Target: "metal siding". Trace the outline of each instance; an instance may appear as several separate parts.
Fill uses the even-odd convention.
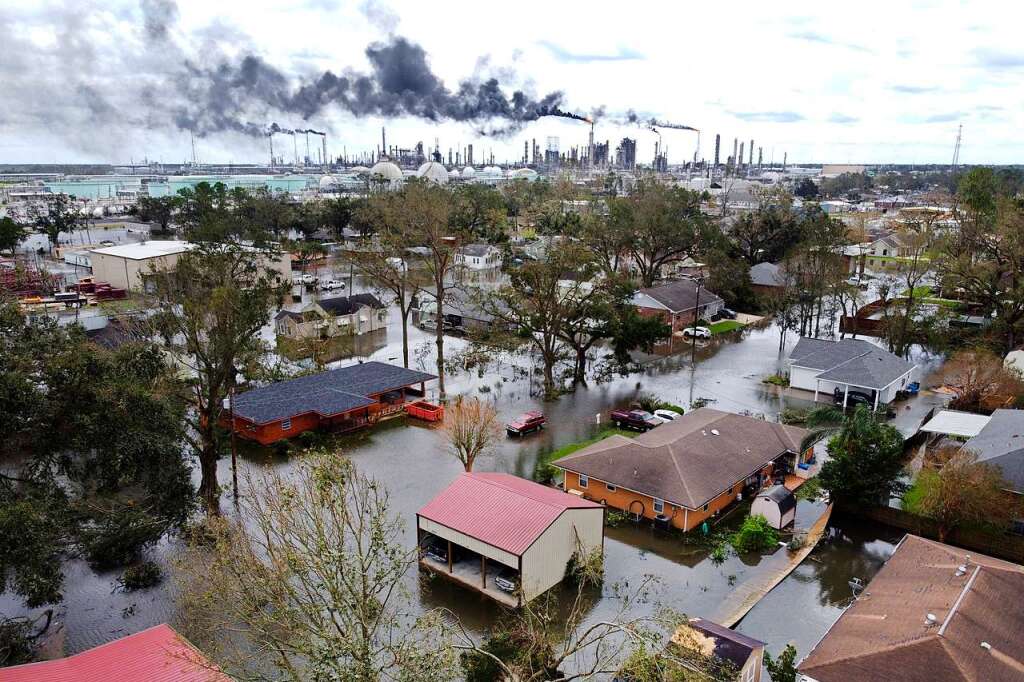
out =
[[[463,547],[513,568],[517,567],[517,556],[505,551],[487,544],[477,539],[444,526],[424,517],[420,517],[419,528],[444,539],[449,540]]]
[[[525,599],[531,600],[561,582],[565,575],[566,566],[576,549],[577,534],[586,551],[602,547],[603,525],[603,509],[594,508],[590,509],[566,509],[523,555],[521,582]]]

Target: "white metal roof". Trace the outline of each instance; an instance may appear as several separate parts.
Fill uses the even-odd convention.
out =
[[[95,253],[114,256],[134,260],[140,260],[182,253],[195,247],[188,242],[179,240],[166,240],[164,241],[149,241],[134,243],[129,243],[91,250]]]
[[[991,418],[990,416],[976,414],[952,410],[943,410],[938,412],[926,423],[921,427],[920,431],[971,438],[978,435],[987,424]]]

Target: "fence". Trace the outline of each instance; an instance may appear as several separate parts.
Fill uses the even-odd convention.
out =
[[[1024,563],[1024,536],[973,529],[957,529],[947,534],[944,542],[960,547],[1017,563]],[[865,518],[898,528],[929,539],[939,540],[938,523],[933,520],[898,508],[883,506],[870,506],[852,507],[844,505],[837,512]]]

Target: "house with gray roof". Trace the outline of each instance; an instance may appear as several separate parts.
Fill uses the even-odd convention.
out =
[[[763,262],[755,265],[750,268],[749,273],[753,290],[757,293],[763,295],[768,294],[777,289],[784,287],[787,283],[786,275],[781,265],[768,262]]]
[[[993,466],[1001,470],[1003,476],[1010,485],[1013,492],[1024,495],[1024,411],[1011,409],[997,409],[977,434],[965,443],[964,448],[977,454],[978,462]]]
[[[281,310],[275,317],[275,330],[278,335],[294,339],[325,338],[349,335],[358,335],[387,328],[388,309],[375,295],[366,293],[310,301],[299,311]]]
[[[902,358],[862,339],[847,339],[832,341],[803,337],[790,353],[788,362],[790,386],[796,388],[815,392],[815,402],[821,392],[833,395],[842,394],[842,406],[846,407],[850,391],[855,391],[866,394],[873,400],[875,409],[894,400],[898,391],[904,390],[912,381],[916,366]]]
[[[638,290],[633,296],[631,301],[641,315],[647,317],[659,317],[676,332],[681,330],[700,319],[709,319],[724,307],[724,301],[716,294],[699,285],[694,279],[683,279]]]

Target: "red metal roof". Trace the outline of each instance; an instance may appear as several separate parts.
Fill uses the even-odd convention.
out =
[[[602,508],[599,504],[511,475],[499,473],[467,473],[459,476],[453,483],[418,512],[422,517],[515,555],[521,555],[564,510],[576,508]]]
[[[228,676],[216,670],[210,662],[167,624],[162,624],[65,658],[0,669],[0,682],[231,682]]]

